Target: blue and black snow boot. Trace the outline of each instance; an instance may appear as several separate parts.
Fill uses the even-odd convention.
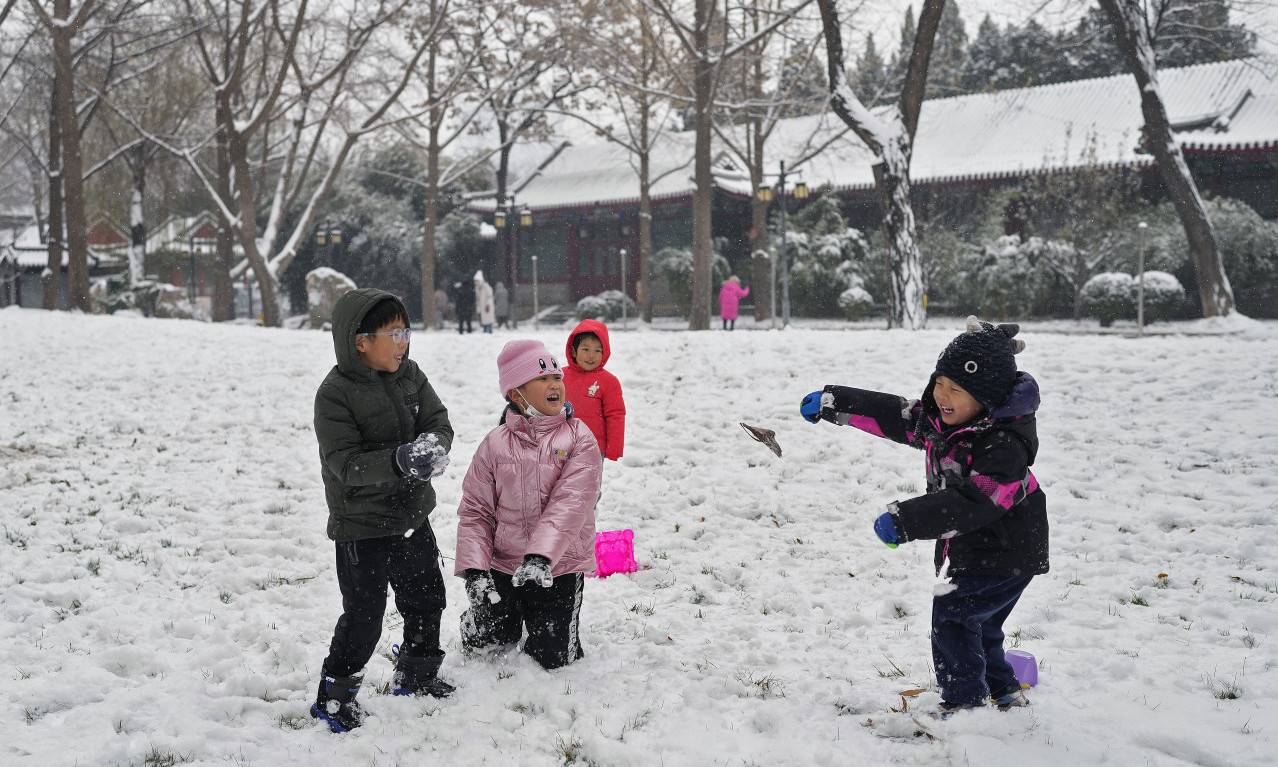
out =
[[[437,698],[444,698],[456,691],[454,686],[438,678],[438,672],[444,658],[444,654],[424,656],[399,655],[398,646],[393,646],[392,651],[397,658],[393,681],[393,693],[397,695],[427,695]]]
[[[334,677],[322,672],[318,689],[317,698],[310,711],[312,717],[322,720],[336,733],[346,732],[360,726],[364,719],[364,711],[355,699],[363,679],[363,674],[359,673],[346,677]]]

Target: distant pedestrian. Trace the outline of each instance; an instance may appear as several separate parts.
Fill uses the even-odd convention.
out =
[[[739,299],[749,295],[751,289],[741,287],[738,275],[733,275],[723,283],[719,296],[719,301],[724,330],[734,330],[739,310]]]
[[[474,288],[476,304],[479,315],[479,321],[483,332],[489,334],[493,333],[493,328],[496,318],[494,303],[494,292],[492,286],[487,283],[481,269],[474,274]]]
[[[472,322],[475,311],[475,293],[473,284],[469,282],[457,281],[452,285],[452,300],[455,310],[459,334],[473,332]]]
[[[447,294],[443,289],[437,288],[434,292],[434,298],[437,320],[437,329],[442,331],[445,327],[451,308],[450,302]]]
[[[503,282],[499,281],[494,290],[494,301],[496,310],[497,328],[508,328],[509,309],[509,292]]]

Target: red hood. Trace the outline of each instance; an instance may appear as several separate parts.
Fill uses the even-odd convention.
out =
[[[607,327],[601,322],[591,319],[587,319],[580,322],[570,334],[566,346],[566,358],[568,362],[567,367],[578,373],[585,373],[576,362],[573,353],[574,340],[582,333],[593,333],[599,338],[602,348],[602,361],[598,369],[604,369],[610,357],[610,345]]]

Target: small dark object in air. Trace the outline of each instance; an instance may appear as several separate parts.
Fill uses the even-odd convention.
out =
[[[782,455],[782,450],[775,438],[775,432],[770,429],[755,427],[742,422],[741,425],[750,436],[755,440],[762,443],[780,458]]]

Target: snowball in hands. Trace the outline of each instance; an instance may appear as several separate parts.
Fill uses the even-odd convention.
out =
[[[415,441],[402,445],[396,450],[395,457],[396,466],[404,476],[411,476],[421,479],[432,479],[441,475],[450,463],[447,452],[435,433],[422,433]]]
[[[543,556],[530,554],[525,556],[523,563],[518,567],[513,575],[512,583],[515,587],[519,587],[530,581],[545,588],[553,586],[553,579],[550,568],[550,560]]]

